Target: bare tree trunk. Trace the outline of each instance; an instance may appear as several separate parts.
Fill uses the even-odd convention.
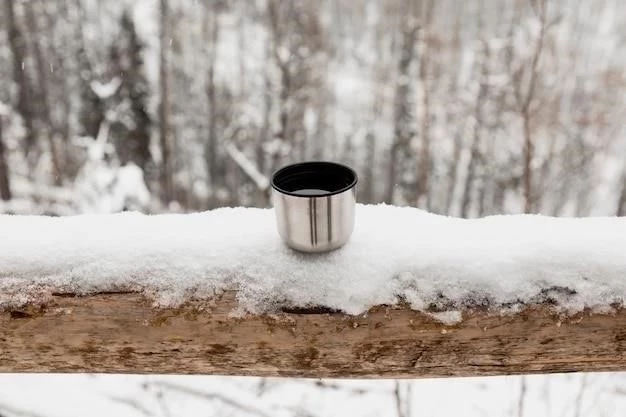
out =
[[[282,57],[280,51],[283,35],[280,18],[280,3],[274,0],[272,0],[267,3],[268,20],[272,36],[273,47],[272,52],[280,73],[279,106],[279,129],[274,136],[283,144],[286,142],[288,135],[287,131],[289,128],[289,99],[291,87],[291,75],[289,69],[289,62]],[[272,170],[276,169],[280,158],[280,152],[276,151],[272,156],[271,167]]]
[[[403,405],[405,405],[403,403],[401,394],[400,389],[400,383],[397,379],[395,382],[394,389],[394,397],[397,416],[398,417],[408,417],[405,412]]]
[[[327,87],[327,74],[323,73],[321,82],[323,90],[318,93],[315,99],[315,106],[317,113],[314,141],[312,145],[313,150],[309,153],[313,159],[318,160],[324,159],[324,152],[328,149],[327,144],[329,142],[327,136],[327,130],[329,114],[328,108],[332,106],[332,101],[334,97],[331,98],[332,94],[330,94]]]
[[[587,374],[582,374],[581,379],[579,391],[576,398],[574,412],[574,417],[579,417],[581,416],[582,408],[582,403],[583,397],[587,387]]]
[[[271,80],[269,71],[271,58],[271,45],[267,41],[265,51],[263,77],[263,83],[264,87],[263,96],[263,101],[264,105],[263,110],[263,123],[257,143],[256,148],[256,161],[259,171],[263,173],[265,172],[265,153],[263,145],[270,140],[271,132],[272,91]]]
[[[215,76],[215,66],[219,28],[217,3],[214,1],[206,5],[204,20],[204,26],[205,35],[209,44],[207,54],[208,64],[206,86],[205,85],[208,107],[207,123],[208,135],[206,144],[204,149],[210,185],[213,195],[218,187],[222,185],[222,173],[218,161],[217,114],[217,106]]]
[[[352,166],[355,162],[354,154],[355,152],[353,140],[353,134],[349,134],[344,137],[343,146],[340,155],[340,159],[345,165]]]
[[[616,216],[626,216],[626,170],[624,174],[622,177],[622,185],[620,195],[618,201]]]
[[[472,143],[470,149],[470,154],[468,164],[468,170],[465,180],[461,202],[461,217],[465,218],[469,216],[469,212],[472,199],[472,186],[475,180],[477,164],[480,159],[480,152],[481,134],[483,125],[482,112],[483,103],[485,99],[487,91],[488,63],[490,57],[489,50],[486,40],[483,43],[483,60],[481,67],[479,86],[474,113],[474,125]]]
[[[47,77],[48,69],[39,42],[40,32],[38,22],[39,17],[34,13],[32,0],[25,3],[26,20],[28,29],[32,36],[32,44],[38,78],[37,82],[38,86],[38,114],[44,126],[41,129],[46,137],[48,142],[51,160],[53,183],[59,187],[62,183],[62,175],[57,147],[52,132],[52,122],[50,112],[48,87],[47,83],[48,75]]]
[[[532,176],[532,163],[534,152],[530,123],[530,116],[527,111],[522,112],[523,122],[524,143],[523,176],[524,198],[524,213],[531,213],[533,209],[533,201]]]
[[[247,41],[245,32],[246,28],[246,18],[248,2],[244,1],[239,3],[239,14],[237,26],[238,26],[237,41],[238,53],[239,57],[238,61],[239,73],[239,94],[241,99],[244,100],[246,85],[247,74],[246,73],[246,45]]]
[[[287,132],[289,128],[289,102],[291,78],[288,67],[288,63],[282,62],[280,57],[277,55],[278,66],[280,70],[280,78],[281,80],[279,96],[279,130],[275,135],[281,142],[281,144],[285,144],[288,137]],[[276,169],[280,155],[280,152],[276,152],[273,161],[272,170]]]
[[[430,0],[425,0],[422,4],[423,37],[422,42],[423,48],[421,52],[420,59],[419,77],[422,88],[421,141],[421,145],[419,155],[419,164],[417,180],[416,199],[416,207],[425,206],[429,211],[431,208],[430,188],[431,162],[430,118],[430,96],[429,73],[428,69],[429,61],[429,52],[428,45],[429,29],[432,18],[434,7],[434,1]]]
[[[448,216],[452,215],[452,211],[455,204],[455,195],[460,172],[460,167],[459,163],[463,146],[463,135],[465,123],[461,123],[454,134],[452,154],[452,159],[448,165],[447,173],[449,180],[446,192],[445,208],[445,212]],[[462,26],[461,24],[462,8],[455,18],[453,40],[452,44],[456,52],[457,56],[453,65],[459,65],[461,59],[462,37],[461,30]],[[448,90],[448,94],[453,97],[457,95],[459,90],[459,84],[458,77],[455,77]],[[455,118],[448,113],[447,120],[455,120]]]
[[[16,17],[14,0],[5,0],[8,31],[8,40],[10,49],[13,56],[13,76],[18,88],[18,102],[16,107],[23,119],[26,132],[24,150],[27,156],[36,143],[36,137],[34,129],[34,111],[32,107],[33,99],[33,92],[30,80],[25,67],[25,63],[27,52],[26,40],[18,25]]]
[[[172,195],[172,175],[171,146],[169,119],[170,108],[169,91],[169,72],[168,68],[169,60],[169,42],[168,17],[169,15],[168,0],[160,0],[160,43],[159,66],[160,96],[159,117],[160,121],[159,130],[162,160],[161,163],[160,180],[162,196],[163,201],[167,203],[171,201]]]
[[[521,115],[523,122],[524,142],[523,149],[524,153],[523,162],[523,180],[524,212],[529,213],[533,211],[535,204],[536,197],[533,190],[532,165],[534,154],[534,146],[532,134],[531,115],[531,105],[535,96],[538,73],[538,65],[544,43],[546,28],[546,14],[547,0],[537,0],[531,4],[540,21],[540,31],[533,51],[530,69],[530,78],[525,96],[521,93],[521,73],[519,76],[517,82],[514,82],[515,92]]]
[[[478,208],[477,213],[478,217],[484,216],[486,211],[487,205],[487,199],[489,195],[487,180],[486,175],[484,175],[485,168],[483,169],[483,173],[479,182],[480,187],[478,191]],[[486,164],[483,163],[483,168]],[[481,156],[484,158],[486,157],[483,155]]]
[[[320,59],[325,43],[316,7],[307,2],[283,2],[271,0],[267,2],[267,20],[272,43],[272,54],[280,75],[278,111],[279,117],[278,131],[274,136],[278,145],[272,159],[273,170],[281,159],[280,145],[289,145],[291,151],[287,157],[291,160],[304,158],[309,152],[306,141],[308,131],[305,126],[306,111],[319,93],[324,87],[320,81],[316,68],[320,66]]]
[[[521,379],[520,392],[518,399],[517,410],[517,417],[523,417],[524,415],[524,409],[527,390],[527,385],[526,376],[522,375],[520,379]]]
[[[63,115],[58,126],[53,127],[53,137],[59,137],[61,141],[61,146],[57,148],[57,152],[61,173],[64,178],[72,177],[71,138],[76,135],[72,121],[74,110],[72,103],[73,91],[77,90],[76,80],[66,74],[75,74],[76,62],[67,62],[62,54],[54,52],[53,57],[55,68],[58,67],[62,71],[60,76],[55,77],[53,83],[59,83],[62,92],[62,96],[60,106]],[[39,0],[39,6],[44,9],[46,37],[54,38],[55,28],[54,21],[60,17],[66,25],[70,26],[72,21],[69,11],[69,6],[67,2],[59,2],[56,7],[52,12],[44,8],[44,0]],[[74,45],[72,44],[72,53],[74,50]]]
[[[2,117],[0,114],[0,199],[7,201],[11,199],[12,197],[9,178],[8,159],[7,153],[3,138],[3,132]]]
[[[374,185],[375,153],[376,149],[375,142],[375,136],[370,132],[368,132],[365,137],[366,141],[366,158],[364,170],[364,176],[361,187],[359,188],[363,197],[362,201],[366,203],[370,203],[374,201]]]
[[[446,206],[446,213],[448,216],[452,215],[452,210],[454,206],[455,194],[456,186],[458,182],[460,169],[459,163],[463,146],[463,132],[460,130],[455,133],[453,148],[452,160],[449,166],[448,173],[449,178],[450,178],[447,189]]]
[[[408,13],[403,22],[402,39],[403,37],[398,68],[394,107],[394,136],[390,151],[387,191],[385,198],[385,202],[393,204],[394,189],[398,178],[397,166],[400,162],[400,152],[407,149],[412,136],[410,124],[412,116],[409,107],[409,71],[411,63],[413,59],[417,33],[419,28],[415,21],[412,13]]]
[[[279,96],[280,101],[279,124],[279,131],[276,135],[281,141],[285,142],[287,138],[287,132],[289,120],[288,105],[290,85],[291,77],[286,63],[281,62],[280,60],[279,65],[281,76],[281,84]]]

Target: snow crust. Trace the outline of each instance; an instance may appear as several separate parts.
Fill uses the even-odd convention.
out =
[[[227,208],[192,214],[146,215],[135,213],[62,217],[0,215],[0,308],[44,298],[52,292],[91,293],[101,291],[135,290],[144,292],[162,306],[176,305],[192,298],[206,298],[225,290],[236,290],[242,312],[271,312],[285,306],[324,306],[354,314],[363,313],[373,305],[407,303],[414,309],[429,312],[444,322],[459,321],[463,309],[477,307],[513,311],[527,303],[548,302],[563,312],[576,312],[586,307],[603,310],[622,305],[626,295],[626,218],[555,218],[536,215],[510,215],[468,220],[435,215],[413,208],[382,205],[357,205],[355,232],[345,247],[330,253],[314,255],[295,252],[283,245],[276,230],[273,209]]]

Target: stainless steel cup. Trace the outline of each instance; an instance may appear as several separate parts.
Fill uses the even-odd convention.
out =
[[[272,177],[272,199],[275,210],[279,234],[288,246],[301,252],[324,252],[339,248],[348,241],[353,231],[356,199],[355,188],[358,179],[356,173],[347,166],[330,162],[304,162],[282,167]]]

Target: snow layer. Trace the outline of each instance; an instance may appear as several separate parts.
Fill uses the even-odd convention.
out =
[[[55,291],[67,291],[82,294],[99,291],[140,290],[153,297],[159,305],[175,305],[191,297],[207,297],[227,289],[236,289],[242,310],[254,312],[274,311],[283,306],[325,306],[354,314],[362,313],[374,305],[407,302],[416,310],[454,313],[438,315],[444,321],[458,320],[457,310],[477,306],[512,309],[533,302],[549,302],[566,311],[578,311],[585,307],[607,309],[616,304],[621,305],[626,297],[626,218],[555,218],[532,215],[495,216],[471,220],[444,217],[407,207],[357,205],[355,232],[346,247],[330,253],[314,255],[296,253],[283,245],[276,230],[273,209],[225,208],[202,213],[178,215],[146,215],[130,213],[51,218],[40,216],[0,216],[0,307],[27,302]]]

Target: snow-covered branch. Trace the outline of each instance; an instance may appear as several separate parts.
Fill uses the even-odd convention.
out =
[[[237,149],[233,143],[229,142],[224,146],[228,154],[237,164],[241,169],[255,184],[259,190],[264,191],[268,190],[269,186],[269,179],[259,171],[254,163],[249,159],[240,151]]]

